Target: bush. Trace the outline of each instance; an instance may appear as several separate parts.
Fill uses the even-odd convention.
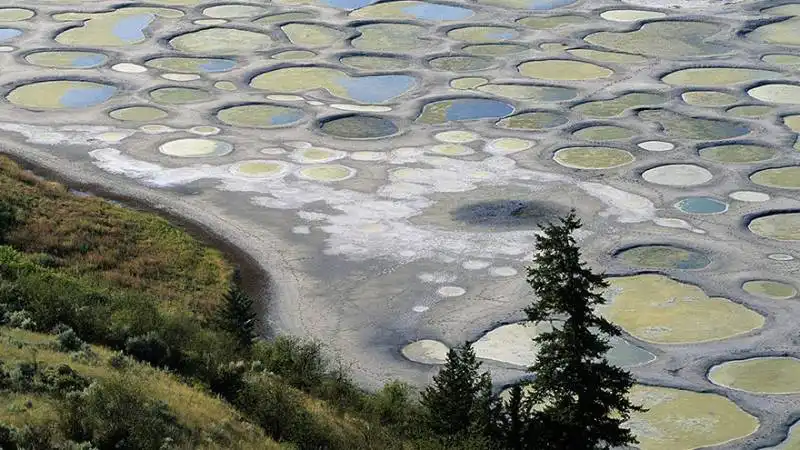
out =
[[[293,337],[281,336],[272,341],[259,340],[253,347],[252,358],[261,362],[265,370],[278,375],[291,385],[305,391],[310,391],[319,387],[328,373],[329,362],[323,354],[323,347],[320,342],[311,340],[303,340]]]
[[[366,408],[371,417],[376,421],[385,426],[389,426],[405,434],[412,434],[407,432],[414,422],[418,422],[417,418],[422,416],[423,412],[419,406],[413,398],[413,388],[408,384],[398,381],[393,381],[384,385],[384,387],[371,396],[366,396]]]
[[[150,332],[144,335],[136,336],[128,339],[125,344],[125,352],[129,354],[138,360],[145,361],[157,367],[167,366],[171,356],[171,350],[167,344],[157,332]]]
[[[248,380],[234,403],[242,412],[259,425],[274,439],[280,441],[288,441],[298,445],[300,449],[311,449],[330,448],[329,442],[319,424],[315,423],[314,419],[303,407],[298,394],[282,385],[267,375],[259,375]]]
[[[66,352],[74,352],[83,349],[86,344],[84,342],[75,332],[72,328],[65,326],[57,329],[56,339],[58,344],[59,351]]]
[[[186,433],[163,402],[148,398],[139,387],[131,380],[124,377],[114,377],[93,384],[83,392],[69,394],[61,412],[61,426],[66,436],[76,442],[90,442],[99,448],[111,448],[123,450],[158,450],[171,442],[181,443]]]

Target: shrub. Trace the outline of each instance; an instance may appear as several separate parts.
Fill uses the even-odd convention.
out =
[[[171,350],[167,344],[158,333],[152,331],[144,335],[136,336],[128,339],[125,344],[125,351],[137,359],[148,362],[154,366],[160,367],[168,364],[171,354]]]
[[[68,365],[62,364],[55,368],[47,368],[41,371],[39,378],[40,383],[45,390],[61,395],[66,395],[71,392],[82,391],[90,385],[89,380],[76,372]]]
[[[72,328],[66,326],[60,327],[60,331],[57,330],[56,340],[57,340],[59,351],[66,352],[72,352],[81,350],[86,345],[82,339],[78,336]]]
[[[323,347],[320,342],[311,340],[302,340],[298,338],[287,336],[281,336],[272,341],[258,341],[253,348],[253,360],[260,360],[266,370],[280,376],[291,385],[302,390],[309,391],[319,387],[323,379],[327,375],[329,363],[323,354]]]
[[[182,442],[186,433],[163,402],[148,398],[133,380],[123,377],[113,377],[93,384],[84,391],[68,395],[61,412],[61,426],[66,436],[76,442],[89,442],[100,448],[111,448],[123,450],[160,450],[165,443]]]
[[[405,431],[410,427],[417,417],[421,416],[423,412],[413,398],[413,388],[409,385],[403,382],[397,381],[392,381],[384,385],[384,387],[371,396],[366,396],[366,408],[372,418],[383,425],[392,427],[401,432]]]

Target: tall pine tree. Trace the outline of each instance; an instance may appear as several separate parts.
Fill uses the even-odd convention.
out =
[[[450,350],[445,365],[434,378],[434,382],[422,394],[421,403],[425,407],[428,425],[433,432],[448,442],[453,443],[463,439],[489,437],[494,423],[495,403],[493,399],[491,378],[487,372],[479,372],[481,364],[476,358],[474,351],[469,343],[465,343],[461,346]]]
[[[592,272],[581,259],[581,253],[572,234],[583,225],[573,211],[558,223],[544,227],[543,234],[537,237],[537,252],[533,264],[528,270],[528,281],[538,298],[525,311],[529,320],[535,323],[547,322],[554,325],[552,331],[540,334],[534,340],[539,346],[538,356],[533,366],[528,369],[536,375],[531,382],[527,399],[532,416],[531,426],[528,433],[529,447],[545,450],[602,450],[638,442],[629,430],[622,427],[632,411],[642,410],[627,399],[627,394],[635,382],[630,373],[609,363],[605,356],[610,347],[608,337],[621,335],[620,329],[595,313],[595,307],[606,302],[600,292],[608,287],[603,276]]]
[[[218,319],[220,327],[234,335],[241,349],[249,349],[256,335],[256,315],[253,309],[253,301],[239,288],[235,286],[224,296],[224,302],[219,312]]]

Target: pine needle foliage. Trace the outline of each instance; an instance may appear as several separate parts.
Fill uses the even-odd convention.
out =
[[[544,322],[552,324],[552,330],[533,338],[540,348],[534,366],[528,369],[536,375],[530,383],[528,400],[532,418],[528,439],[536,442],[528,447],[544,450],[604,450],[637,442],[631,431],[622,426],[632,412],[642,410],[628,400],[627,394],[635,382],[630,373],[609,363],[605,356],[610,347],[608,338],[621,335],[620,329],[596,313],[596,307],[607,303],[601,292],[608,287],[603,275],[592,272],[581,258],[581,253],[573,234],[581,228],[582,224],[573,210],[568,216],[543,228],[543,233],[537,237],[537,252],[532,266],[528,268],[528,281],[536,295],[536,299],[525,311],[529,320],[537,324]]]

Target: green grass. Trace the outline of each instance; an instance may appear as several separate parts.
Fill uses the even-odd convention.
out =
[[[5,236],[6,243],[25,252],[47,254],[48,263],[60,272],[83,278],[87,283],[112,289],[131,290],[159,299],[159,310],[198,314],[205,317],[217,306],[229,288],[233,269],[220,252],[204,246],[185,232],[156,215],[125,208],[99,198],[74,196],[65,186],[39,178],[5,157],[0,157],[0,202],[13,207],[16,222]]]
[[[164,401],[182,426],[189,430],[188,446],[199,448],[280,449],[280,445],[267,437],[260,428],[248,422],[230,405],[218,398],[182,382],[177,376],[131,360],[121,369],[113,368],[108,361],[114,352],[99,346],[90,346],[96,358],[75,358],[69,354],[57,351],[54,346],[55,338],[51,335],[4,327],[0,327],[0,359],[6,368],[22,363],[35,361],[39,366],[56,367],[65,363],[78,373],[94,381],[101,381],[122,377],[129,383],[141,389],[146,397]],[[60,400],[48,394],[0,391],[0,422],[17,427],[54,423],[58,420]]]

